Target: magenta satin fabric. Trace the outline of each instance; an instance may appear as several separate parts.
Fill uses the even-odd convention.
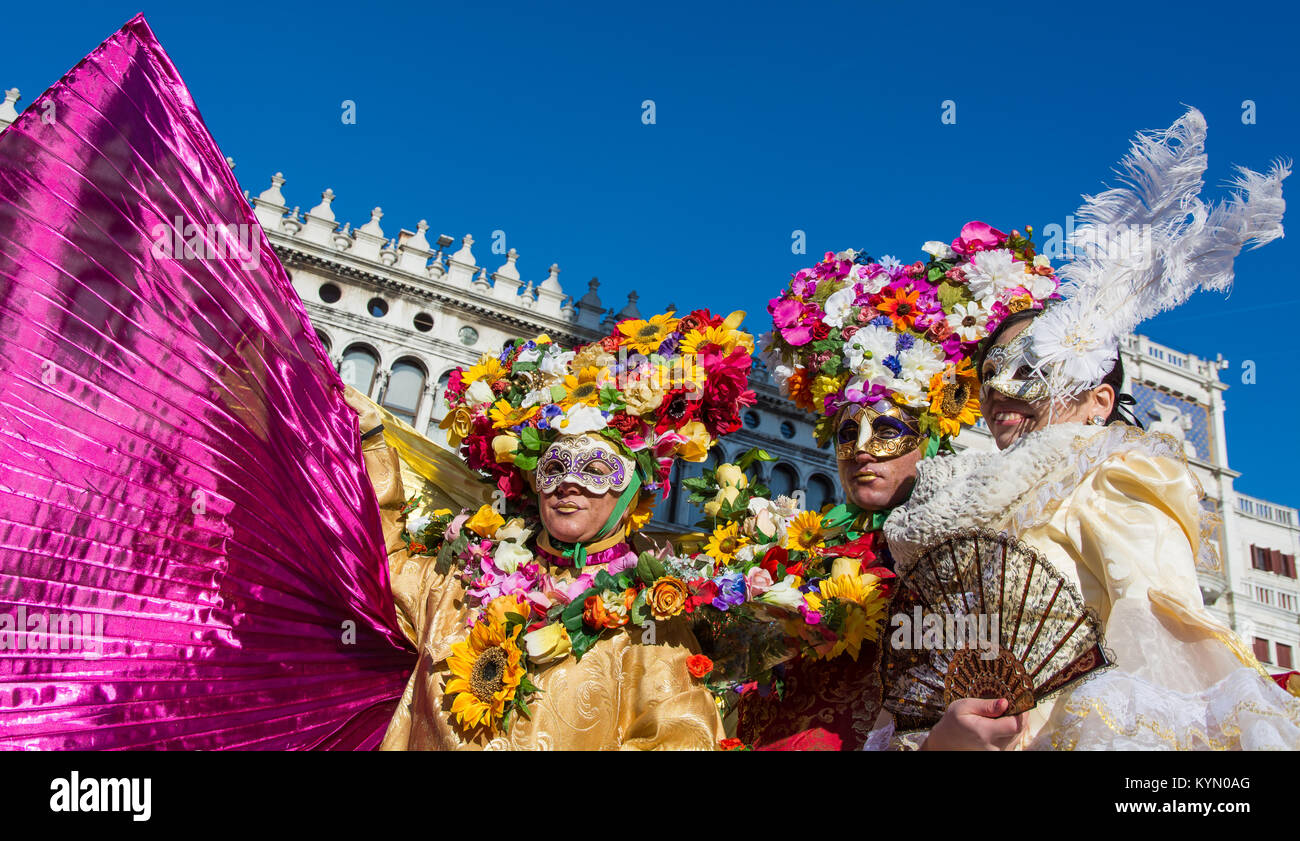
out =
[[[399,630],[391,599],[378,509],[361,457],[354,413],[295,292],[170,60],[139,16],[75,67],[0,135],[0,644],[17,618],[103,617],[103,650],[98,660],[69,648],[0,650],[0,746],[26,748],[372,748],[380,739],[416,659]],[[260,268],[243,268],[238,256],[174,259],[154,252],[155,226],[178,218],[205,229],[210,222],[248,225],[260,254]]]

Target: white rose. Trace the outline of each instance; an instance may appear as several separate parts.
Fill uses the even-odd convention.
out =
[[[797,610],[800,604],[804,603],[804,595],[798,590],[797,577],[792,575],[787,575],[782,581],[773,585],[757,596],[755,600],[791,610]]]
[[[498,569],[507,574],[512,574],[517,571],[520,565],[528,563],[532,558],[532,553],[519,544],[511,541],[503,541],[497,547],[493,557],[494,563]]]
[[[549,381],[562,380],[568,371],[568,367],[575,355],[573,351],[564,351],[552,345],[546,354],[541,358],[538,369]]]
[[[466,400],[472,405],[494,402],[494,395],[489,385],[482,380],[477,380],[466,389]]]
[[[921,248],[922,251],[931,255],[937,260],[948,260],[956,256],[955,253],[948,244],[938,241],[927,241]]]
[[[541,355],[541,351],[535,348],[522,350],[516,357],[516,362],[521,363],[529,363],[537,361]]]

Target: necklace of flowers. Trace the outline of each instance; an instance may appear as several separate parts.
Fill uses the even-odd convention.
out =
[[[447,661],[451,675],[444,690],[451,703],[451,714],[465,731],[508,731],[515,716],[530,717],[528,701],[538,690],[528,675],[570,656],[578,661],[606,632],[641,630],[633,638],[642,643],[654,643],[657,622],[669,621],[707,604],[723,611],[745,599],[745,590],[729,577],[715,578],[713,560],[706,556],[690,558],[612,550],[609,562],[591,564],[573,579],[551,575],[555,560],[525,545],[533,531],[522,517],[508,521],[489,506],[453,517],[446,509],[427,514],[416,513],[421,500],[412,500],[405,537],[410,548],[437,555],[436,571],[446,574],[456,569],[466,588],[468,638],[454,645]],[[688,673],[703,680],[714,670],[711,658],[697,654],[687,660]]]

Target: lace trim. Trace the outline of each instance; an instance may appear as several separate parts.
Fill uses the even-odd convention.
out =
[[[1117,740],[1133,741],[1132,747],[1164,747],[1176,750],[1209,749],[1272,749],[1293,750],[1300,746],[1300,700],[1289,697],[1270,704],[1267,682],[1251,669],[1238,669],[1201,693],[1178,693],[1125,673],[1114,674],[1111,681],[1096,684],[1096,694],[1069,699],[1060,712],[1065,720],[1049,734],[1051,750],[1074,750],[1087,738],[1090,747],[1114,747]],[[1258,728],[1259,724],[1243,726],[1242,718],[1246,713],[1279,725],[1281,741],[1243,745],[1243,735]],[[1100,722],[1111,735],[1104,743],[1096,735],[1081,732],[1092,721]],[[1238,698],[1231,708],[1219,714],[1215,710],[1216,700]],[[1147,710],[1163,708],[1164,719],[1136,710]],[[1041,732],[1032,747],[1039,749],[1048,746]]]
[[[1174,437],[1119,423],[1103,427],[1059,423],[1028,434],[1003,452],[969,452],[942,459],[923,460],[918,466],[918,479],[911,498],[884,524],[887,540],[900,562],[957,529],[974,526],[1022,533],[1049,522],[1059,507],[1100,464],[1114,455],[1137,451],[1178,462],[1186,470],[1200,501],[1205,499],[1204,489],[1189,467],[1182,447]],[[1212,539],[1218,516],[1202,507],[1198,524],[1197,568],[1221,572],[1222,566]]]

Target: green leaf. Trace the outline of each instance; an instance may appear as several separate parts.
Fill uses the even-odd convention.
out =
[[[524,471],[530,471],[536,469],[539,458],[535,455],[516,455],[514,462],[515,467]]]
[[[539,451],[542,445],[541,436],[537,429],[533,427],[525,427],[521,433],[520,439],[522,447],[526,450],[531,451]]]
[[[638,595],[631,608],[630,613],[630,621],[634,624],[639,625],[643,625],[648,615],[647,606],[648,589],[643,589]]]
[[[551,392],[551,402],[558,403],[562,401],[567,395],[567,391],[565,387],[561,385],[553,385],[550,390]]]

